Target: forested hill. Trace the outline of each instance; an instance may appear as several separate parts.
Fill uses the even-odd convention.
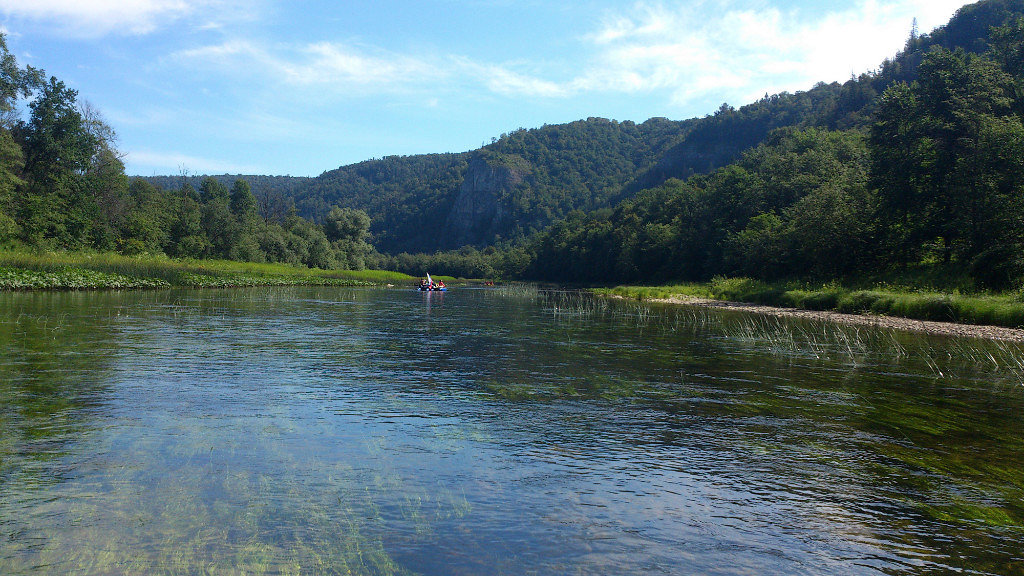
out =
[[[810,121],[774,130],[735,162],[707,174],[669,180],[644,190],[611,209],[573,215],[505,256],[505,267],[531,279],[583,282],[639,282],[706,279],[716,276],[743,276],[761,279],[835,279],[883,276],[917,269],[940,273],[946,282],[970,290],[1020,288],[1024,277],[1024,3],[991,0],[963,8],[951,24],[928,38],[911,38],[907,54],[883,67],[877,78],[889,73],[893,79],[886,89],[863,106],[864,120],[847,125],[817,127]],[[984,26],[989,33],[982,52],[965,50],[982,46],[967,31]],[[1005,20],[997,27],[987,28],[999,14]],[[723,125],[737,112],[722,111]],[[915,61],[912,70],[899,63]]]
[[[468,245],[484,246],[507,240],[518,241],[578,210],[588,211],[607,207],[672,178],[683,179],[717,169],[739,159],[741,154],[763,142],[774,129],[792,127],[837,130],[868,128],[879,95],[895,83],[914,81],[923,56],[937,47],[977,52],[987,50],[989,30],[1024,12],[1024,0],[990,0],[963,7],[947,25],[923,36],[912,32],[904,51],[875,70],[842,83],[820,84],[805,92],[775,94],[737,109],[724,104],[715,114],[686,121],[655,119],[639,124],[597,118],[504,134],[490,145],[468,153],[381,158],[338,168],[297,186],[293,193],[300,215],[321,219],[333,205],[364,210],[371,216],[376,247],[385,253],[426,252]]]
[[[543,228],[574,210],[591,210],[617,202],[625,185],[649,167],[680,138],[688,123],[656,118],[640,124],[593,118],[584,121],[511,132],[475,152],[380,158],[329,171],[295,190],[295,199],[300,214],[318,218],[334,205],[364,210],[372,216],[375,245],[384,252],[425,252],[471,244],[490,244],[505,239],[518,239]]]

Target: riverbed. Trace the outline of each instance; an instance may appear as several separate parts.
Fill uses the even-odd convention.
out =
[[[7,575],[73,574],[545,574],[1024,574],[1024,352],[1018,343],[947,337],[717,310],[639,304],[551,294],[463,288],[444,293],[326,287],[0,294],[0,573]]]

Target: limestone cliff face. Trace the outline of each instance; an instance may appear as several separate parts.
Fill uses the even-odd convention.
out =
[[[502,201],[514,188],[522,183],[529,170],[522,159],[515,157],[488,157],[477,153],[469,162],[464,180],[454,204],[445,222],[444,231],[445,244],[450,248],[490,241],[495,234],[500,234],[508,225],[509,213]]]

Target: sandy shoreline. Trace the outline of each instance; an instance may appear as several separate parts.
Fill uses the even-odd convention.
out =
[[[1024,342],[1024,329],[1020,329],[918,320],[889,316],[849,314],[830,311],[817,311],[775,307],[745,303],[713,300],[693,297],[678,296],[665,299],[653,299],[649,301],[717,309],[734,309],[752,313],[784,317],[793,317],[835,322],[843,324],[872,326],[925,333],[929,334]]]

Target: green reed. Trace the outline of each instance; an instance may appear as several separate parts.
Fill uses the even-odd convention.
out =
[[[559,322],[587,323],[600,320],[624,322],[641,329],[649,329],[667,333],[685,333],[692,337],[724,338],[745,343],[760,353],[766,352],[774,356],[833,362],[856,368],[881,362],[896,363],[911,359],[924,364],[929,373],[938,378],[984,378],[996,383],[1024,385],[1024,344],[1009,341],[959,337],[939,337],[886,327],[866,325],[845,325],[824,320],[808,320],[739,312],[727,312],[703,308],[652,305],[642,301],[615,301],[584,291],[540,291],[545,311]]]
[[[757,351],[779,356],[836,362],[855,368],[880,362],[899,362],[913,359],[924,363],[933,376],[941,378],[984,378],[994,382],[1024,385],[1024,344],[1010,341],[960,337],[939,337],[880,326],[844,325],[823,320],[807,320],[738,312],[727,313],[701,308],[664,307],[657,316],[657,326],[664,331],[699,333],[747,343]]]
[[[510,283],[503,283],[495,287],[491,292],[496,295],[508,298],[531,299],[537,299],[541,293],[538,284],[528,283],[508,282]]]

